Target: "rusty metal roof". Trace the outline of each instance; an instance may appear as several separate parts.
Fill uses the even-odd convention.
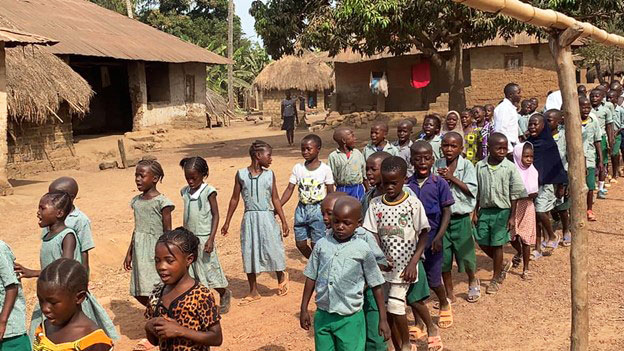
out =
[[[58,42],[48,38],[14,29],[4,27],[0,27],[0,41],[5,42],[5,47],[11,47],[23,45],[52,45]]]
[[[20,29],[57,39],[59,43],[46,49],[55,54],[65,54],[104,57],[128,60],[153,61],[178,63],[195,62],[210,64],[228,64],[230,60],[135,20],[104,8],[85,0],[0,0],[0,13],[11,20]]]

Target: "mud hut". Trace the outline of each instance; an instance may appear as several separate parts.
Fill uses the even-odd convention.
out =
[[[280,107],[287,91],[291,92],[292,96],[305,99],[305,105],[306,111],[324,110],[326,96],[334,86],[333,69],[328,65],[320,60],[315,60],[311,55],[302,57],[294,56],[286,56],[267,65],[255,79],[254,84],[261,92],[263,111],[264,116],[270,116],[272,124],[277,126],[281,125]],[[296,106],[300,110],[301,102]]]
[[[216,92],[211,89],[206,88],[206,114],[209,128],[216,124],[222,126],[226,125],[230,118],[233,117],[233,113],[228,109],[228,105],[227,100],[220,95]]]

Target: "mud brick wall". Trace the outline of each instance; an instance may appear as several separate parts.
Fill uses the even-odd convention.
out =
[[[271,125],[277,127],[281,127],[282,122],[281,117],[281,101],[285,99],[286,91],[280,90],[265,90],[263,93],[263,116],[267,119],[271,121]],[[317,109],[312,109],[306,108],[306,111],[313,111],[324,110],[324,91],[317,91]],[[304,96],[307,98],[306,92],[295,90],[291,90],[292,97]],[[297,110],[300,117],[301,117],[299,106],[299,102],[297,102]]]
[[[64,123],[59,122],[56,118],[42,125],[24,122],[20,124],[13,122],[9,124],[8,147],[8,162],[7,169],[9,178],[21,177],[25,175],[49,171],[78,168],[79,161],[75,154],[73,143],[72,123],[70,117],[61,115]]]
[[[466,89],[466,98],[467,106],[490,104],[496,104],[504,98],[503,89],[507,83],[514,82],[520,85],[523,98],[537,97],[541,108],[545,102],[547,93],[552,90],[558,90],[558,83],[555,65],[547,44],[534,44],[515,47],[507,47],[503,46],[495,47],[476,48],[470,49],[471,87]],[[516,70],[505,66],[506,57],[521,57],[522,63]]]

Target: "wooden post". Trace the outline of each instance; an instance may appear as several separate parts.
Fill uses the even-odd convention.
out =
[[[118,141],[118,148],[120,153],[121,163],[121,168],[125,169],[126,168],[128,167],[128,162],[126,154],[126,151],[123,138],[119,138]]]
[[[7,85],[6,75],[5,54],[5,43],[0,40],[0,195],[4,196],[13,194],[13,190],[11,185],[8,181],[7,169],[8,155],[7,130],[8,126],[8,106],[6,85]]]
[[[549,40],[550,48],[556,63],[559,85],[563,100],[562,109],[565,115],[565,125],[566,149],[569,167],[568,172],[571,204],[570,213],[570,227],[572,234],[572,243],[570,256],[571,268],[571,307],[572,311],[570,351],[588,351],[589,339],[588,277],[588,235],[586,225],[587,213],[586,197],[588,190],[585,179],[586,169],[582,138],[582,133],[575,72],[575,67],[572,57],[572,51],[570,45],[583,33],[583,28],[578,24],[563,31],[552,32]]]
[[[233,81],[233,59],[233,27],[234,5],[233,0],[228,0],[228,36],[227,38],[228,42],[227,47],[227,51],[228,57],[231,61],[228,65],[228,72],[227,77],[228,81],[227,85],[228,87],[228,108],[232,111],[234,111]]]

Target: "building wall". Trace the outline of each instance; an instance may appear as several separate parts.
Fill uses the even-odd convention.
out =
[[[503,87],[510,82],[514,82],[520,85],[523,98],[537,97],[540,103],[540,108],[544,104],[547,93],[552,90],[558,90],[558,82],[555,64],[547,44],[535,44],[516,47],[506,47],[502,46],[470,49],[471,73],[471,87],[466,90],[466,98],[467,106],[481,105],[490,103],[496,105],[503,97]],[[516,55],[522,57],[522,65],[517,69],[505,69],[505,55]]]
[[[270,118],[271,122],[273,126],[281,126],[281,101],[285,99],[286,91],[280,90],[264,90],[262,93],[262,100],[263,116]],[[324,91],[317,91],[317,108],[312,110],[307,109],[307,111],[323,111],[325,103]],[[297,97],[302,95],[307,97],[306,92],[295,90],[291,90],[292,97]],[[297,110],[299,113],[299,103],[297,103]]]

